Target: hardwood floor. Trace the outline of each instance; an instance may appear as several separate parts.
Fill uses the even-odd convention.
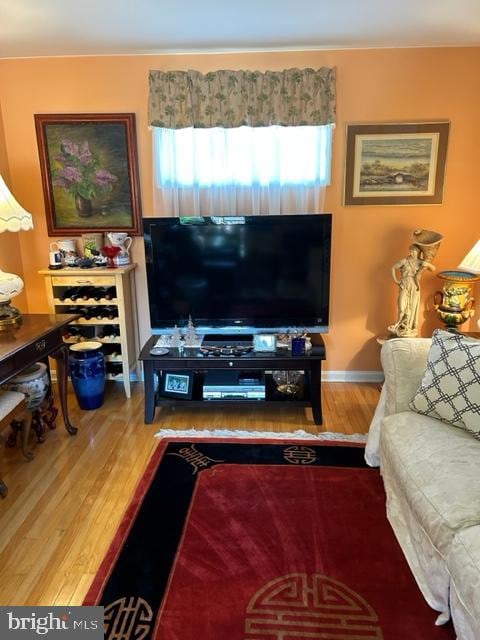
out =
[[[150,425],[143,424],[143,384],[135,383],[131,400],[125,399],[121,383],[109,383],[104,405],[100,409],[90,412],[78,410],[74,396],[69,395],[72,423],[79,427],[78,435],[69,436],[59,419],[57,429],[49,432],[44,443],[36,445],[34,435],[30,441],[36,457],[30,462],[23,461],[20,446],[5,451],[4,479],[9,488],[9,496],[0,502],[0,605],[27,605],[80,604],[112,539],[137,483],[158,441],[154,435],[159,428],[234,428],[283,432],[301,429],[313,434],[318,432],[309,409],[216,409],[186,410],[172,409],[157,411],[155,422]],[[378,384],[322,383],[324,423],[320,430],[348,433],[366,433],[379,396]]]

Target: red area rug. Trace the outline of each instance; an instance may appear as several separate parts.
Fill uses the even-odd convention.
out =
[[[436,615],[424,602],[385,517],[385,497],[379,472],[363,465],[363,448],[351,446],[291,444],[215,443],[210,442],[180,443],[174,441],[162,445],[140,486],[135,499],[84,604],[102,603],[105,607],[107,638],[170,640],[275,640],[322,639],[447,640],[456,637],[451,626],[434,627]]]

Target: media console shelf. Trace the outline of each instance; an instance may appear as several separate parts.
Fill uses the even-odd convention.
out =
[[[150,351],[157,341],[158,336],[152,336],[141,350],[140,357],[144,367],[145,399],[145,423],[150,424],[154,421],[156,407],[169,406],[209,406],[226,406],[236,403],[246,406],[259,405],[278,406],[290,402],[296,406],[310,406],[315,424],[322,425],[321,388],[321,361],[325,359],[325,346],[322,340],[303,356],[293,356],[290,351],[280,349],[273,353],[259,353],[251,352],[245,355],[235,357],[227,356],[205,356],[196,349],[186,349],[181,353],[176,349],[171,349],[166,356],[152,356]],[[266,375],[266,400],[237,399],[205,400],[202,396],[202,381],[205,373],[212,370],[263,372],[282,371],[304,371],[304,387],[301,399],[286,400],[273,392],[275,385],[271,379],[270,373]],[[188,372],[193,373],[193,390],[190,399],[169,398],[160,396],[156,384],[165,371],[181,373]]]

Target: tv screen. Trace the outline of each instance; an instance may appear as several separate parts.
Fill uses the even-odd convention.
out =
[[[184,327],[190,315],[199,333],[255,333],[269,331],[282,332],[305,329],[311,332],[324,332],[328,329],[329,309],[331,235],[332,218],[330,214],[230,217],[144,218],[143,223],[151,323],[153,332],[167,332],[176,325]]]

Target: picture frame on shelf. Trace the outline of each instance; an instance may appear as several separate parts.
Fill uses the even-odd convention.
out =
[[[275,334],[255,334],[253,337],[253,347],[255,352],[275,352],[277,347],[277,342]]]
[[[444,178],[450,122],[446,121],[421,123],[361,124],[347,124],[347,137],[344,194],[344,205],[390,205],[441,204],[443,200]]]
[[[79,235],[90,232],[122,231],[132,235],[141,235],[141,209],[135,119],[135,114],[131,113],[113,114],[35,114],[34,116],[49,236],[66,235]]]
[[[159,389],[158,391],[160,396],[184,399],[191,399],[193,390],[193,372],[163,371],[159,382]]]

